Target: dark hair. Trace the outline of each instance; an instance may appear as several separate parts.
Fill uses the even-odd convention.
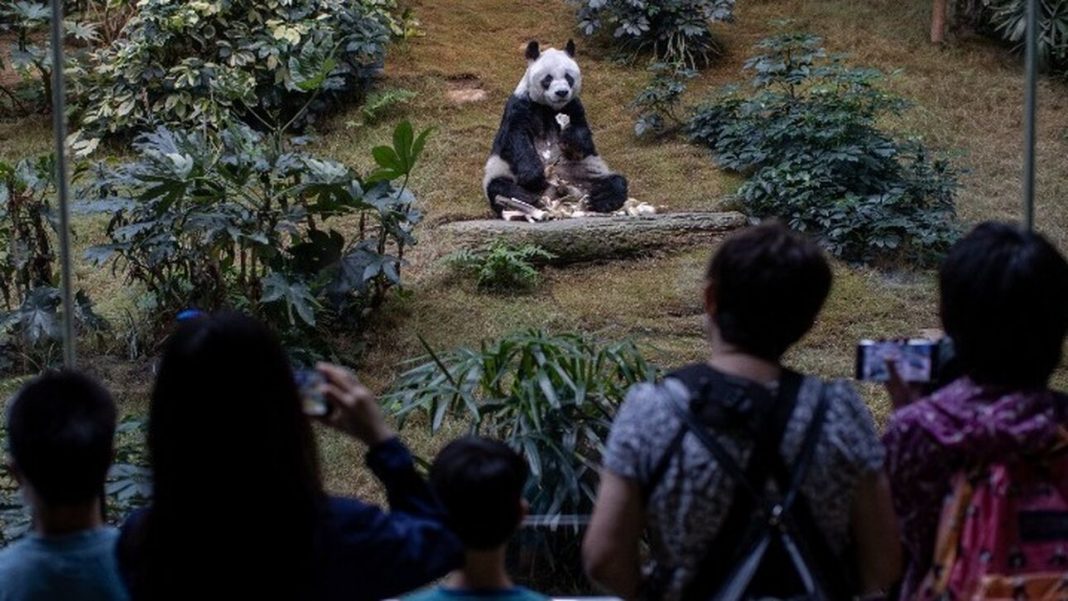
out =
[[[289,361],[277,338],[262,324],[239,314],[222,314],[185,320],[167,342],[160,364],[150,409],[148,445],[153,474],[153,499],[145,520],[141,546],[130,554],[138,564],[132,592],[136,598],[194,598],[202,595],[204,582],[222,582],[224,586],[235,586],[247,598],[297,598],[307,593],[316,525],[323,496],[314,436],[303,411]]]
[[[430,471],[430,484],[447,511],[450,526],[467,548],[477,550],[491,550],[505,544],[518,527],[522,516],[521,501],[529,469],[524,459],[503,443],[479,437],[466,437],[451,442],[436,457]]]
[[[26,384],[13,399],[7,418],[9,452],[16,467],[44,503],[59,506],[75,505],[89,502],[101,495],[113,452],[113,440],[116,427],[116,408],[108,391],[91,378],[78,372],[65,370],[46,373]]]
[[[988,222],[979,225],[951,249],[940,270],[941,318],[947,333],[952,339],[963,370],[977,382],[1010,387],[1044,387],[1060,360],[1065,336],[1068,331],[1068,263],[1052,244],[1040,235],[1009,224]]]
[[[713,256],[707,271],[707,278],[713,286],[715,301],[715,322],[723,339],[743,351],[768,360],[776,361],[811,328],[830,290],[833,275],[821,249],[814,242],[776,222],[768,222],[745,230],[727,239]]]

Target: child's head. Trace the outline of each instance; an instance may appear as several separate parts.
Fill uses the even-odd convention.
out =
[[[9,408],[7,423],[9,451],[12,463],[23,485],[28,485],[36,501],[51,506],[73,506],[92,502],[101,494],[113,453],[113,439],[116,427],[116,409],[108,391],[89,377],[73,371],[59,371],[47,373],[29,382],[16,394]]]
[[[430,470],[430,484],[447,510],[450,526],[469,550],[493,550],[505,544],[519,526],[526,510],[522,494],[528,475],[528,467],[524,459],[507,446],[499,442],[479,437],[465,437],[452,442],[439,453]]]

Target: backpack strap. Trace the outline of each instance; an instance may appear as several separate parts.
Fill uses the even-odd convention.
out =
[[[806,544],[811,537],[822,540],[822,535],[815,526],[800,489],[813,461],[826,417],[828,401],[822,389],[799,453],[787,478],[775,478],[783,499],[778,504],[770,504],[765,500],[763,486],[773,474],[777,476],[785,469],[779,449],[786,427],[796,402],[800,376],[794,374],[784,379],[779,401],[773,409],[776,414],[773,427],[763,429],[771,434],[760,437],[746,472],[742,473],[736,462],[694,417],[689,409],[677,400],[674,404],[676,413],[687,427],[710,452],[739,486],[737,492],[723,527],[711,545],[697,572],[698,578],[688,586],[684,598],[690,600],[736,601],[742,598],[757,577],[773,539],[777,539],[794,569],[800,584],[812,599],[833,599],[825,584],[828,565],[815,559]],[[789,380],[794,380],[790,396],[783,395]],[[805,508],[801,515],[794,514],[797,507]],[[810,527],[798,527],[806,521]]]
[[[675,379],[682,383],[688,392],[685,401],[689,408],[702,401],[713,406],[705,406],[704,416],[697,418],[699,422],[710,421],[712,425],[732,428],[744,426],[738,422],[744,421],[745,414],[752,412],[751,396],[761,394],[771,400],[766,390],[758,384],[727,376],[703,362],[686,366],[667,375],[665,379]],[[692,429],[682,422],[675,434],[659,458],[652,466],[641,490],[643,504],[648,504],[649,499],[669,468],[673,459],[677,457],[686,433]],[[801,379],[798,375],[796,381],[789,379],[787,394],[795,384],[799,388]],[[767,432],[767,428],[753,427],[749,423],[748,428],[757,434]]]
[[[758,543],[760,531],[767,529],[761,520],[753,521],[753,516],[767,509],[764,499],[764,487],[770,476],[771,457],[777,457],[786,426],[793,411],[804,378],[795,372],[785,370],[781,376],[778,398],[767,408],[761,428],[749,434],[755,438],[745,470],[741,469],[738,464],[690,410],[692,403],[675,398],[673,408],[683,425],[684,432],[692,433],[710,452],[737,485],[737,489],[717,535],[708,545],[704,556],[694,572],[698,575],[687,587],[682,598],[688,601],[704,601],[712,597],[728,578],[740,560],[750,556],[742,553]],[[757,558],[751,569],[759,568],[761,558]],[[763,542],[765,549],[770,539]],[[704,399],[714,403],[714,398]]]
[[[687,431],[702,431],[706,429],[689,410],[697,401],[706,401],[733,406],[736,411],[738,405],[746,405],[740,401],[742,397],[763,394],[766,389],[755,383],[742,383],[741,379],[735,379],[734,384],[728,383],[728,377],[703,362],[686,366],[667,375],[666,379],[676,379],[684,385],[689,393],[686,399],[687,413],[696,418],[701,426],[695,430],[682,419],[682,423],[658,460],[654,463],[642,488],[643,503],[647,504],[655,488],[662,480],[673,459],[677,456]],[[803,377],[789,370],[783,370],[780,385],[779,402],[774,403],[772,413],[784,413],[784,415],[772,415],[772,425],[782,423],[783,430],[794,405]],[[737,415],[731,415],[726,412],[713,412],[730,426],[737,426]],[[779,428],[756,427],[752,429],[756,436],[769,435],[773,437]],[[749,481],[761,480],[758,474],[752,474]],[[790,400],[784,404],[783,399]]]

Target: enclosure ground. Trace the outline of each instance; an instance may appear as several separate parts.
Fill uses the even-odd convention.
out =
[[[436,241],[432,226],[445,221],[486,216],[487,208],[480,189],[481,171],[505,101],[523,71],[522,48],[530,38],[558,46],[574,35],[572,9],[561,0],[422,0],[411,3],[426,34],[391,50],[381,87],[413,89],[419,96],[375,125],[365,125],[358,107],[321,123],[315,150],[366,170],[370,146],[386,141],[398,118],[437,128],[413,182],[428,217],[421,244],[406,272],[408,293],[390,301],[366,339],[360,373],[372,386],[383,387],[402,369],[405,360],[421,353],[418,334],[438,349],[473,343],[522,327],[591,331],[607,339],[636,338],[658,364],[668,367],[700,359],[705,350],[700,294],[704,265],[712,248],[697,248],[643,259],[547,270],[544,285],[528,296],[495,296],[477,292],[472,283],[455,278],[438,260],[445,251]],[[1004,48],[977,37],[953,38],[944,49],[927,43],[928,0],[748,0],[737,5],[735,24],[716,27],[729,54],[691,83],[690,99],[697,100],[721,85],[743,81],[741,65],[754,43],[775,30],[772,20],[792,18],[792,27],[823,35],[829,50],[850,53],[852,62],[890,72],[889,88],[917,102],[903,118],[887,124],[901,133],[922,136],[930,146],[951,152],[969,170],[958,205],[963,221],[1015,218],[1019,214],[1023,83],[1021,63]],[[584,96],[599,149],[610,165],[629,176],[634,197],[675,210],[716,210],[741,180],[715,169],[704,151],[677,141],[636,142],[632,134],[633,115],[627,106],[647,80],[645,70],[616,62],[580,41],[580,61],[584,70]],[[837,264],[835,289],[815,330],[787,359],[795,367],[831,378],[851,375],[854,343],[860,338],[908,335],[937,326],[934,273],[888,273]],[[1062,82],[1044,81],[1040,86],[1037,225],[1063,249],[1068,249],[1068,206],[1061,200],[1068,191],[1068,90]],[[332,490],[380,497],[354,444],[323,434],[324,474]],[[143,413],[146,403],[147,366],[108,358],[90,362],[116,390],[126,412]],[[102,312],[118,324],[134,300],[124,284],[108,272],[82,264],[77,279],[100,303]],[[47,150],[50,135],[46,119],[0,124],[0,156],[8,160]],[[418,454],[429,457],[447,437],[432,438],[414,422],[403,432]],[[82,248],[101,237],[102,218],[79,218],[78,243]],[[864,389],[879,420],[888,410],[876,390]],[[0,395],[9,392],[16,382],[0,382]]]

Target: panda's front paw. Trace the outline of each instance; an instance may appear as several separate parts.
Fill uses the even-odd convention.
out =
[[[517,177],[517,183],[523,188],[536,194],[543,192],[548,186],[548,182],[546,178],[544,170],[540,169],[535,171],[520,172]]]

